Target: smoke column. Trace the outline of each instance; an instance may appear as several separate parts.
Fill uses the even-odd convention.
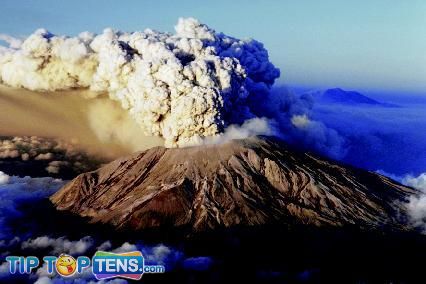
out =
[[[110,99],[118,101],[123,109],[127,110],[144,135],[163,137],[167,147],[177,147],[202,143],[202,138],[220,135],[231,124],[242,124],[245,120],[257,117],[250,108],[253,96],[267,95],[280,72],[268,59],[268,53],[260,42],[253,40],[241,40],[216,32],[207,26],[192,18],[184,19],[180,18],[175,28],[176,34],[158,32],[148,29],[143,32],[124,33],[106,29],[100,36],[85,32],[76,37],[56,36],[43,29],[38,30],[23,41],[13,41],[9,48],[0,48],[0,79],[2,83],[13,87],[24,88],[35,91],[53,91],[86,88],[98,94],[107,93]],[[102,125],[104,130],[114,125]]]

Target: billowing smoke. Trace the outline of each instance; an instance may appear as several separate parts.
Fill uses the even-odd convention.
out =
[[[276,135],[278,130],[274,126],[274,122],[265,118],[254,118],[247,120],[241,125],[233,124],[227,127],[224,132],[218,135],[210,137],[203,138],[203,144],[207,145],[214,144],[221,144],[234,139],[242,139],[253,136],[262,135],[266,135],[270,136],[272,135]]]
[[[426,235],[426,172],[422,173],[418,176],[414,176],[410,174],[404,176],[400,176],[386,172],[382,170],[377,170],[376,172],[382,175],[386,176],[395,180],[407,186],[409,186],[417,190],[417,193],[411,196],[410,197],[405,204],[407,208],[408,215],[410,223],[415,227],[421,230]]]
[[[53,91],[80,88],[88,88],[99,93],[108,93],[111,99],[119,101],[124,109],[128,110],[145,135],[164,137],[166,146],[173,147],[199,143],[203,137],[215,136],[223,132],[227,126],[235,123],[240,124],[246,120],[256,116],[251,109],[250,104],[254,95],[267,94],[275,80],[279,75],[279,70],[269,61],[267,51],[260,42],[253,40],[241,40],[216,32],[193,18],[180,19],[175,27],[176,33],[172,34],[159,32],[148,29],[143,32],[124,33],[106,29],[100,36],[85,32],[76,37],[56,36],[43,29],[38,30],[20,44],[16,42],[8,48],[0,50],[0,79],[5,84],[37,91]]]
[[[344,157],[346,151],[344,138],[335,130],[328,127],[320,121],[312,118],[314,102],[311,96],[299,96],[284,86],[277,86],[272,88],[269,92],[259,92],[250,98],[250,110],[257,116],[269,120],[269,128],[273,134],[304,150],[312,151],[337,159]]]
[[[426,234],[426,173],[423,173],[416,177],[409,175],[404,177],[402,181],[405,185],[411,186],[419,190],[418,194],[414,196],[411,196],[409,201],[407,205],[409,214],[410,214],[411,220],[415,226],[420,228]]]
[[[113,141],[135,151],[163,143],[168,147],[179,147],[191,145],[219,143],[232,139],[261,134],[278,136],[299,147],[338,159],[362,157],[351,150],[363,143],[352,142],[351,131],[346,121],[340,117],[332,117],[330,122],[313,107],[313,99],[310,95],[298,96],[284,87],[272,86],[280,71],[269,61],[268,53],[261,43],[254,40],[240,40],[217,32],[193,19],[179,19],[174,34],[157,32],[148,29],[143,32],[124,33],[106,29],[100,36],[85,32],[76,37],[55,36],[44,30],[39,30],[23,41],[7,39],[11,46],[0,52],[0,80],[7,85],[39,91],[54,91],[81,88],[88,91],[84,105],[88,113],[90,134],[85,133],[82,137],[93,137],[102,143]],[[333,108],[327,112],[342,116],[341,108]],[[159,137],[165,141],[148,139],[143,135]],[[124,113],[113,104],[113,100],[118,102]],[[371,149],[367,140],[365,149]],[[105,100],[105,93],[112,100]],[[70,134],[79,131],[65,131]],[[138,133],[143,137],[134,137]],[[340,123],[342,127],[334,126]]]
[[[103,99],[97,99],[91,101],[88,105],[88,110],[87,115],[89,126],[96,138],[102,142],[102,144],[109,144],[114,143],[125,147],[132,152],[149,148],[156,146],[163,145],[164,141],[158,137],[148,137],[143,134],[137,124],[129,117],[128,113],[124,111],[116,104],[109,100]]]
[[[408,175],[403,178],[402,182],[407,185],[415,188],[422,191],[422,192],[426,193],[426,172],[425,172],[416,177],[412,176],[413,175]]]
[[[57,138],[62,140],[61,144],[69,148],[64,142],[72,142],[74,150],[83,150],[92,155],[112,159],[126,154],[164,144],[161,138],[144,135],[137,124],[126,110],[120,107],[119,103],[108,98],[105,94],[92,98],[93,92],[81,90],[42,93],[20,89],[14,89],[0,85],[0,135],[5,136],[31,136]],[[43,151],[47,153],[45,148],[40,150],[38,146],[49,147],[42,144],[49,141],[44,139],[43,143],[33,143],[31,141],[18,149],[10,148],[0,152],[0,158],[5,158],[13,154],[24,154],[24,160],[27,158],[25,154],[32,150],[36,152]]]

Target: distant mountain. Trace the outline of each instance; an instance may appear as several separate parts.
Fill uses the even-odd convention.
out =
[[[360,228],[391,228],[397,230],[408,230],[407,226],[400,218],[407,215],[402,201],[408,199],[415,191],[378,174],[341,165],[312,155],[291,150],[284,143],[262,137],[231,141],[225,144],[173,149],[157,147],[119,159],[95,171],[82,174],[52,196],[51,200],[59,210],[65,210],[90,218],[92,222],[109,224],[119,229],[139,230],[148,228],[179,227],[195,232],[238,226],[256,226],[268,224],[288,225],[293,224],[321,226],[336,226],[355,225]]]
[[[371,105],[391,107],[396,107],[396,105],[385,103],[380,102],[366,96],[358,92],[354,91],[347,91],[340,88],[334,88],[332,89],[328,89],[324,91],[323,90],[319,91],[308,92],[307,94],[312,95],[317,102],[324,103],[333,103],[351,105],[362,104],[367,105]]]

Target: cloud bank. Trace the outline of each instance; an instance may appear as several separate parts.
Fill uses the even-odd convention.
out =
[[[316,101],[309,113],[309,118],[320,122],[327,128],[337,133],[341,141],[341,147],[336,149],[338,159],[355,166],[365,169],[375,171],[379,169],[402,177],[409,173],[415,176],[426,171],[426,132],[422,130],[426,128],[426,104],[411,103],[412,98],[401,95],[401,100],[398,107],[373,106],[356,104],[348,105],[324,104]]]
[[[18,218],[21,222],[25,217],[20,209],[23,206],[28,206],[38,201],[46,198],[55,192],[65,184],[62,180],[50,178],[34,178],[26,177],[22,178],[14,176],[10,176],[0,171],[0,230],[0,243],[5,244],[14,240],[15,236],[15,223]]]
[[[102,163],[107,161],[98,158],[89,156],[82,150],[78,144],[72,141],[67,141],[59,139],[51,139],[32,136],[25,136],[21,137],[0,137],[0,161],[1,159],[0,169],[7,170],[9,174],[13,174],[21,176],[29,175],[34,176],[47,176],[50,174],[61,174],[61,176],[72,176],[98,168]]]
[[[89,248],[93,247],[94,241],[89,235],[77,241],[68,241],[65,237],[55,238],[51,238],[47,236],[42,236],[34,239],[30,239],[23,242],[21,246],[23,250],[27,249],[34,250],[45,249],[49,249],[50,254],[58,255],[62,253],[65,253],[73,255],[83,255],[87,252]]]
[[[421,130],[426,129],[426,115],[424,102],[412,98],[403,94],[398,99],[398,106],[387,104],[364,104],[351,101],[345,97],[345,91],[340,91],[339,102],[345,102],[345,104],[329,102],[324,103],[320,100],[313,98],[315,103],[308,113],[309,117],[299,116],[294,123],[306,127],[312,119],[321,122],[328,130],[337,134],[340,147],[327,147],[330,152],[328,156],[334,157],[343,162],[387,176],[403,184],[418,189],[418,194],[411,197],[406,203],[411,223],[426,233],[426,155],[426,132]],[[337,155],[332,152],[337,151]]]
[[[212,265],[214,260],[206,256],[187,256],[182,250],[172,246],[160,243],[156,244],[148,244],[136,239],[131,241],[124,242],[117,240],[103,234],[89,235],[85,232],[69,228],[67,232],[61,231],[59,237],[57,227],[60,221],[50,216],[49,228],[45,228],[43,222],[39,217],[33,218],[34,211],[21,210],[24,207],[37,208],[37,203],[46,199],[64,185],[63,181],[51,178],[21,178],[0,172],[0,282],[13,283],[128,283],[120,278],[109,281],[97,281],[88,268],[82,275],[75,275],[69,278],[64,278],[54,274],[47,274],[45,264],[29,275],[10,275],[8,264],[3,258],[9,255],[35,255],[39,256],[50,255],[58,255],[62,253],[66,253],[76,256],[82,255],[91,256],[98,250],[110,251],[119,253],[139,250],[143,252],[146,264],[160,264],[165,266],[167,271],[171,272],[178,269],[191,270],[202,270],[208,265]]]

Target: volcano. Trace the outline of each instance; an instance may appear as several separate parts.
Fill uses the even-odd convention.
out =
[[[335,89],[330,89],[323,91],[316,92],[313,97],[317,97],[319,101],[327,103],[350,104],[362,104],[377,105],[381,105],[381,103],[362,94],[358,92],[354,91],[346,91],[342,89],[338,88],[333,88]]]
[[[196,232],[239,226],[282,225],[300,224],[304,225],[340,227],[350,225],[367,229],[391,228],[397,230],[410,230],[404,219],[406,212],[404,203],[415,191],[381,175],[344,165],[307,153],[303,153],[292,149],[284,143],[268,137],[253,137],[248,139],[233,140],[224,144],[172,149],[157,147],[116,160],[95,171],[81,174],[52,196],[51,200],[58,210],[65,210],[89,218],[91,222],[108,224],[118,229],[140,230],[150,228],[177,227]]]

